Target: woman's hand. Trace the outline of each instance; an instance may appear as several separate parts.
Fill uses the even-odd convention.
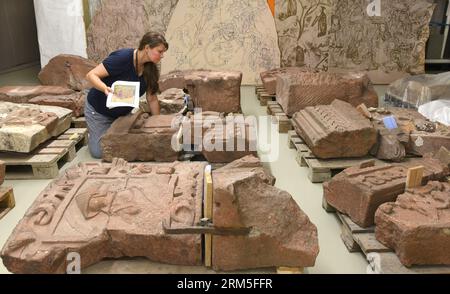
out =
[[[104,93],[107,97],[110,93],[113,93],[112,89],[110,87],[106,87],[104,91]]]

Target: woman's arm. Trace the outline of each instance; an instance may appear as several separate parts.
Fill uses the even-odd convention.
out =
[[[159,101],[156,94],[150,94],[150,90],[147,90],[146,98],[152,115],[159,115],[160,113],[160,108]]]
[[[112,89],[105,84],[101,79],[106,77],[110,75],[109,74],[103,64],[101,63],[96,67],[89,72],[87,73],[86,78],[96,89],[102,92],[107,96],[111,91],[112,93]]]

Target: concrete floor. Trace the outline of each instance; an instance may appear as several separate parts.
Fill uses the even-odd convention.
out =
[[[299,166],[295,160],[296,152],[288,147],[286,134],[280,134],[278,145],[279,149],[279,156],[276,161],[265,164],[277,179],[276,186],[290,193],[303,211],[307,214],[318,229],[320,252],[314,267],[306,269],[305,273],[316,274],[364,274],[368,265],[363,254],[359,253],[349,253],[340,238],[340,223],[335,214],[326,213],[321,207],[323,189],[321,184],[312,184],[307,177],[307,168]],[[0,248],[2,248],[11,233],[40,192],[49,184],[50,180],[11,181],[5,181],[4,185],[13,186],[16,203],[16,207],[0,221]],[[141,258],[136,259],[114,260],[103,261],[84,270],[83,273],[193,273],[197,274],[214,272],[204,267],[189,267],[175,266],[153,263]],[[31,85],[39,83],[36,77],[39,70],[36,66],[16,72],[0,75],[0,86],[9,85]],[[254,93],[254,87],[242,87],[242,111],[247,115],[261,116],[266,115],[266,108],[259,105]],[[94,161],[85,146],[78,152],[75,160],[64,165],[62,170],[80,162]],[[271,273],[273,269],[264,270],[247,271],[244,273]],[[384,93],[386,87],[377,87],[376,89],[380,96]],[[7,269],[0,262],[0,273],[8,273]]]

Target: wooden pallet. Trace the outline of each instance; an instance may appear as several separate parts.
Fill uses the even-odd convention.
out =
[[[13,189],[9,187],[0,187],[0,219],[1,219],[9,212],[15,207],[15,200],[13,192]]]
[[[255,94],[258,94],[258,90],[259,91],[265,90],[265,89],[263,85],[256,85],[255,88]]]
[[[272,95],[266,92],[267,91],[263,88],[256,88],[256,92],[257,98],[260,102],[261,107],[262,106],[266,106],[268,101],[274,101],[275,99],[275,95]]]
[[[376,240],[375,233],[375,227],[363,228],[356,224],[347,216],[336,211],[336,214],[341,223],[341,239],[349,252],[362,252],[366,257],[370,265],[380,273],[389,274],[408,274],[421,273],[450,274],[450,266],[415,266],[408,268],[401,263],[394,251]],[[328,211],[326,208],[335,210],[332,206],[326,203],[325,196],[322,202],[326,204],[322,206]]]
[[[278,129],[279,133],[286,133],[294,128],[291,121],[287,115],[284,112],[281,106],[275,101],[268,101],[267,104],[267,114],[272,116],[272,121],[278,125]]]
[[[299,267],[295,268],[291,267],[277,267],[277,274],[303,274],[304,272],[304,268]]]
[[[81,128],[71,128],[55,139],[52,139],[39,146],[36,150],[29,154],[7,153],[0,153],[1,160],[5,162],[6,168],[6,174],[5,178],[10,180],[27,179],[52,179],[58,176],[59,170],[63,163],[72,161],[76,156],[76,151],[87,144],[87,129]]]
[[[85,117],[77,117],[79,118],[73,117],[72,119],[71,128],[87,128],[87,125]]]
[[[297,150],[296,160],[300,166],[309,168],[308,178],[310,179],[312,183],[322,183],[332,178],[336,174],[347,168],[359,165],[370,160],[375,160],[376,165],[384,162],[371,156],[369,156],[358,158],[326,159],[320,159],[315,156],[307,145],[298,135],[294,130],[292,130],[288,132],[288,140],[289,148]]]

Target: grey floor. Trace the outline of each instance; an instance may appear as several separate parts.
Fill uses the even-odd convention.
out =
[[[276,178],[276,186],[290,193],[303,211],[307,214],[318,229],[320,252],[314,267],[306,269],[305,273],[316,274],[366,274],[367,262],[361,253],[349,253],[340,238],[340,223],[335,214],[326,213],[321,207],[323,189],[321,184],[312,184],[307,177],[307,168],[299,167],[295,160],[296,152],[288,147],[286,134],[280,134],[278,145],[279,149],[279,156],[277,160],[266,164]],[[5,185],[13,187],[16,203],[16,207],[0,221],[0,248],[2,248],[10,234],[41,191],[49,184],[51,180],[29,180],[27,181],[5,181]],[[153,263],[143,259],[128,259],[124,260],[109,260],[101,262],[84,270],[83,273],[193,273],[197,274],[214,272],[204,267],[184,267]],[[16,72],[0,75],[0,86],[11,85],[31,85],[38,84],[37,75],[39,68],[33,67]],[[266,108],[260,106],[255,96],[254,87],[242,87],[242,109],[246,115],[266,116]],[[78,152],[75,160],[65,164],[62,170],[80,162],[94,161],[85,146]],[[379,86],[375,88],[380,96],[385,91],[385,87]],[[7,269],[0,262],[0,273],[8,273]],[[272,272],[272,269],[264,270],[248,271],[254,273]]]

